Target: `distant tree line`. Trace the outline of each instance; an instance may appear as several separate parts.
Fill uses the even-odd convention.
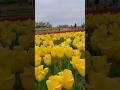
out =
[[[52,26],[49,22],[45,23],[46,22],[36,22],[35,25],[36,28],[42,28],[40,27],[45,28],[51,28]]]
[[[62,28],[76,28],[83,27],[84,28],[85,27],[84,23],[79,26],[77,23],[74,23],[74,25],[60,25],[57,27]]]

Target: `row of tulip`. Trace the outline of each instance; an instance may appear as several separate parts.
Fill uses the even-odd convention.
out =
[[[36,34],[40,34],[38,35],[45,34],[53,34],[54,33],[55,34],[60,33],[71,32],[75,31],[73,32],[81,32],[79,31],[83,32],[82,31],[84,32],[84,29],[80,28],[82,29],[69,29],[61,31],[58,31],[54,32],[56,31],[52,32],[44,32],[36,31]]]
[[[68,32],[64,33],[51,34],[39,35],[35,35],[35,73],[36,79],[35,84],[36,90],[63,90],[61,89],[70,90],[81,90],[85,89],[85,32]]]

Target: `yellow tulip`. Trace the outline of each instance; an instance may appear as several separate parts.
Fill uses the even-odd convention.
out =
[[[73,49],[70,47],[66,47],[65,50],[65,55],[68,57],[72,57],[73,53]]]
[[[40,45],[41,41],[39,35],[35,35],[35,43],[38,47]]]
[[[59,77],[60,75],[62,79],[61,82],[63,87],[68,90],[72,89],[72,87],[74,83],[74,78],[71,71],[67,69],[66,69],[63,71],[58,73],[59,75]]]
[[[85,66],[83,65],[84,66],[80,66],[80,64],[77,64],[76,67],[80,75],[84,77],[85,75]]]
[[[53,75],[55,76],[50,76],[49,78],[46,82],[48,89],[49,90],[62,90],[62,84],[60,83],[61,79],[61,77],[57,75]]]
[[[45,77],[49,70],[49,68],[43,68],[43,65],[39,65],[41,66],[35,67],[35,74],[36,80],[40,81],[44,80]]]
[[[80,51],[78,50],[73,50],[73,55],[76,56],[80,57]]]
[[[64,48],[62,47],[58,47],[57,50],[56,55],[57,53],[57,57],[62,58],[64,57]]]
[[[41,50],[40,48],[41,51],[40,56],[45,56],[46,53],[47,55],[47,48],[45,46],[41,46]],[[40,51],[39,50],[39,52],[40,52]]]
[[[79,42],[77,45],[77,48],[81,51],[85,51],[85,44],[83,42]]]
[[[54,46],[51,50],[51,55],[52,57],[56,57],[56,48]]]
[[[47,46],[47,53],[49,53],[50,55],[52,48],[52,46]]]
[[[82,58],[78,64],[76,64],[76,67],[80,75],[84,77],[85,75],[85,60],[83,59]]]
[[[35,54],[40,55],[41,51],[39,50],[42,49],[38,46],[35,46]]]
[[[39,55],[35,55],[35,66],[39,66],[41,62],[41,57]]]
[[[69,37],[66,41],[67,44],[70,44],[71,43],[71,39]]]
[[[84,59],[80,59],[77,57],[72,57],[72,61],[70,63],[72,64],[73,68],[78,70],[78,71],[81,76],[85,76],[85,60]]]
[[[46,54],[44,58],[43,56],[44,62],[46,65],[51,65],[51,55],[50,54]]]
[[[79,61],[79,57],[77,57],[73,56],[72,59],[73,60],[69,62],[72,64],[72,65],[74,69],[76,69],[76,65]]]

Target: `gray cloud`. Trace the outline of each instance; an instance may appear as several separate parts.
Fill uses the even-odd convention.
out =
[[[46,21],[44,22],[48,21],[54,25],[65,24],[74,24],[74,22],[76,22],[80,24],[84,22],[85,18],[85,0],[35,0],[35,15],[36,21]]]

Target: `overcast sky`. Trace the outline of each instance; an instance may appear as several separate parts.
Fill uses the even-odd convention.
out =
[[[76,21],[78,24],[82,24],[85,20],[85,0],[35,0],[35,16],[36,22],[40,22],[41,21],[45,22],[49,22],[53,25],[69,24],[70,25],[75,23]]]

